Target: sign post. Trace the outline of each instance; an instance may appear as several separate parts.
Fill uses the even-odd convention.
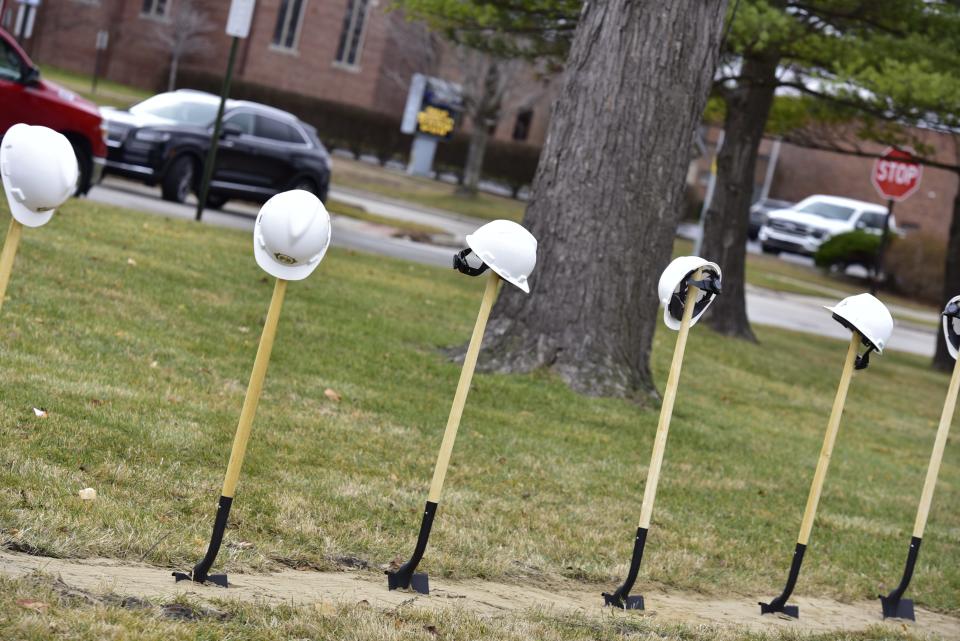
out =
[[[431,176],[434,156],[437,148],[438,141],[451,139],[457,122],[457,113],[463,109],[462,88],[457,84],[417,73],[412,78],[400,130],[406,134],[415,134],[407,171],[410,175]]]
[[[912,154],[906,151],[890,147],[885,150],[882,156],[875,161],[871,177],[871,182],[879,194],[887,200],[887,212],[885,217],[881,240],[875,261],[873,281],[871,287],[871,293],[875,295],[879,288],[879,283],[883,268],[884,255],[888,244],[890,224],[894,203],[903,201],[915,192],[919,187],[922,176],[922,166],[914,160]]]
[[[221,90],[221,98],[211,137],[210,149],[205,159],[203,175],[199,191],[195,220],[200,221],[209,191],[209,185],[215,165],[215,160],[220,136],[225,103],[229,93],[239,41],[248,37],[255,7],[255,0],[232,0],[225,31],[232,39],[226,71]]]

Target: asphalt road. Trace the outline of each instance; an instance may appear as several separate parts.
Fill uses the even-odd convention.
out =
[[[771,291],[747,286],[747,309],[750,322],[846,340],[849,336],[848,331],[831,319],[831,314],[822,306],[836,303],[835,299],[811,297]],[[335,246],[442,267],[450,267],[455,248],[438,246],[392,237],[386,228],[343,216],[334,216],[334,232],[332,242]],[[441,212],[413,208],[404,203],[354,191],[331,189],[331,198],[363,207],[374,214],[427,224],[444,229],[452,237],[455,244],[463,244],[463,236],[484,222]],[[193,220],[195,205],[170,203],[159,198],[159,190],[131,182],[109,178],[92,190],[88,197],[92,200],[148,213]],[[932,357],[935,347],[935,329],[929,324],[935,317],[902,311],[918,317],[918,322],[898,321],[887,348]],[[232,228],[252,230],[258,209],[256,205],[233,201],[227,204],[223,211],[206,210],[203,217],[204,223]]]

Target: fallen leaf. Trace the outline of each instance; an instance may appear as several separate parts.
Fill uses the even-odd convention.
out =
[[[33,410],[36,416],[40,418],[46,418],[48,417],[48,413],[45,409],[41,408],[34,407]]]
[[[99,406],[104,404],[105,402],[104,400],[95,398],[91,398],[89,402],[93,405],[95,406]]]
[[[249,327],[243,326],[239,326],[237,330],[241,333],[246,333],[250,332]]]
[[[153,368],[157,368],[158,366],[158,361],[153,361],[150,363],[150,367]]]
[[[337,392],[330,388],[326,388],[324,392],[325,396],[332,401],[337,402],[341,402],[341,395],[337,393]]]
[[[97,496],[96,490],[92,488],[87,488],[81,489],[78,493],[81,500],[88,501],[92,501],[96,500]]]
[[[127,264],[131,266],[136,266],[137,264],[135,260],[136,259],[130,258],[127,259]]]
[[[434,636],[438,636],[438,631],[435,625],[426,625],[425,627],[424,625],[424,630]]]
[[[252,543],[245,541],[232,541],[227,544],[227,547],[237,549],[249,549],[253,547]]]
[[[21,607],[39,612],[45,612],[49,606],[47,603],[40,601],[29,599],[20,599],[15,602],[16,604]]]

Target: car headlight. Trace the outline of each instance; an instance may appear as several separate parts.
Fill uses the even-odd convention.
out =
[[[812,232],[812,236],[818,239],[824,239],[829,236],[829,232],[825,230],[819,229],[814,229]]]
[[[140,129],[135,134],[135,139],[141,141],[159,143],[168,141],[171,137],[170,133],[145,129]]]

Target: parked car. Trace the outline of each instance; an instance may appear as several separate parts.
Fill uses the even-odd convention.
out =
[[[887,211],[883,206],[847,198],[824,195],[813,195],[789,208],[769,212],[767,222],[761,226],[758,236],[764,252],[774,254],[784,251],[808,255],[813,255],[823,242],[835,235],[856,230],[860,230],[881,235]],[[891,229],[896,230],[895,222],[891,216]]]
[[[254,102],[227,100],[207,204],[216,209],[232,198],[263,201],[280,192],[295,188],[309,191],[326,201],[330,179],[330,159],[314,128],[286,112]],[[207,155],[220,99],[212,94],[190,90],[179,90],[156,95],[125,110],[104,108],[102,112],[107,126],[109,151],[106,171],[152,185],[159,185],[164,199],[182,203],[191,192],[199,191],[204,160]]]
[[[100,180],[106,160],[107,152],[105,131],[102,126],[102,120],[96,105],[57,85],[41,78],[39,70],[11,36],[0,28],[0,137],[16,123],[46,126],[63,134],[73,146],[79,166],[78,194],[84,194]]]
[[[749,213],[748,234],[749,240],[757,240],[760,228],[765,223],[770,212],[775,210],[786,209],[791,207],[795,204],[788,201],[769,198],[765,198],[759,200],[751,206]]]

